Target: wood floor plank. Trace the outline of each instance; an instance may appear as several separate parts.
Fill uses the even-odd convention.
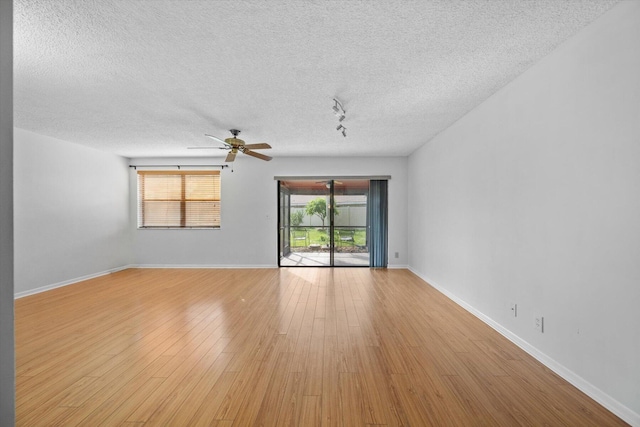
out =
[[[345,426],[360,426],[365,424],[365,404],[360,381],[359,374],[354,372],[343,372],[339,374],[339,384],[340,398],[342,405],[342,418]]]
[[[193,358],[178,358],[175,356],[164,366],[172,366],[171,374],[166,377],[162,376],[155,377],[164,379],[156,389],[151,393],[140,399],[142,400],[136,409],[127,419],[127,421],[142,422],[147,422],[153,415],[159,411],[166,412],[166,406],[176,398],[177,390],[181,387],[193,387],[200,378],[203,372],[209,369],[217,357],[214,355],[210,357],[204,356],[200,356],[196,354]]]
[[[455,413],[461,423],[464,420],[474,420],[474,424],[480,426],[488,426],[505,425],[496,418],[496,414],[492,406],[488,404],[482,388],[468,376],[445,376],[441,378],[456,400],[455,405],[459,408]]]
[[[325,318],[315,318],[313,322],[313,327],[309,344],[309,349],[306,362],[304,368],[305,387],[304,392],[305,396],[322,396],[323,369],[324,353],[324,348]]]
[[[287,375],[287,379],[285,388],[280,405],[278,413],[278,419],[276,423],[277,426],[282,426],[295,427],[299,425],[301,419],[303,395],[304,381],[304,375],[300,372],[289,372]]]
[[[320,427],[322,423],[321,416],[321,396],[303,396],[301,413],[299,422],[298,426]]]
[[[409,271],[359,268],[285,268],[281,269],[130,269],[16,300],[15,308],[17,426],[225,426],[345,426],[540,425],[621,426],[625,423]]]
[[[232,399],[233,395],[227,394],[235,382],[239,372],[225,371],[220,377],[212,386],[199,408],[195,412],[192,417],[186,425],[197,427],[203,427],[213,425],[222,425],[222,420],[217,419],[216,416],[222,406],[227,404],[228,400]],[[231,426],[231,420],[226,420]]]
[[[342,411],[343,406],[339,391],[339,372],[345,372],[341,354],[338,349],[337,338],[335,335],[325,335],[323,358],[322,408],[322,416],[321,418],[322,426],[326,427],[343,426]]]
[[[262,401],[256,419],[256,425],[265,427],[270,426],[277,426],[278,416],[282,402],[284,401],[285,392],[289,374],[289,363],[293,353],[279,353],[277,357],[276,365],[268,384],[264,399]]]
[[[222,352],[215,360],[208,370],[205,371],[201,377],[193,387],[182,399],[176,400],[177,403],[182,402],[177,409],[171,407],[171,415],[166,422],[167,425],[188,425],[195,412],[204,404],[208,404],[205,399],[213,387],[224,373],[226,367],[232,358],[233,354]]]
[[[55,365],[56,369],[44,372],[40,375],[27,377],[17,377],[16,394],[16,407],[26,412],[30,412],[40,404],[53,398],[59,394],[61,390],[77,387],[77,382],[86,376],[91,376],[90,373],[99,366],[110,361],[113,356],[107,356],[99,355],[92,358],[78,359],[76,364],[70,363],[59,363]],[[49,357],[56,358],[60,362],[61,357],[55,357],[52,355]]]
[[[439,374],[436,367],[432,362],[419,347],[413,347],[408,350],[411,356],[408,361],[410,368],[410,373],[405,381],[408,380],[408,385],[415,395],[414,399],[421,404],[424,412],[423,415],[428,421],[429,425],[437,425],[442,420],[450,420],[452,425],[458,418],[458,414],[462,412],[462,408],[458,405],[455,397],[444,383],[444,377]]]
[[[244,389],[242,393],[243,397],[240,405],[231,405],[223,418],[227,419],[232,418],[234,421],[234,425],[242,426],[247,425],[253,425],[257,420],[257,418],[262,408],[262,403],[266,397],[269,391],[272,379],[279,361],[278,353],[264,360],[255,362],[255,369],[252,370],[251,383],[250,389]]]
[[[59,405],[74,404],[79,409],[68,416],[64,421],[64,425],[71,426],[81,425],[100,424],[122,405],[127,403],[136,409],[142,402],[141,396],[146,396],[146,391],[152,390],[166,379],[153,377],[153,373],[169,361],[168,357],[160,356],[140,370],[134,370],[121,378],[117,377],[109,377],[99,378],[91,384],[91,387],[86,388],[83,394],[78,395],[75,401],[61,401]],[[131,399],[134,395],[139,397]]]
[[[299,329],[294,329],[291,337],[296,343],[292,360],[290,366],[290,372],[303,372],[305,369],[310,348],[310,344],[312,337],[313,326],[315,317],[315,311],[318,288],[315,286],[311,288],[304,305],[304,309]]]
[[[393,393],[393,397],[399,410],[398,413],[401,425],[435,426],[429,420],[429,415],[423,406],[420,397],[413,388],[409,376],[405,374],[390,374],[391,378],[391,385]]]
[[[165,379],[157,377],[153,377],[149,379],[132,393],[127,393],[119,392],[117,398],[106,402],[97,409],[92,411],[90,415],[82,420],[81,425],[111,426],[120,424],[126,421],[127,416],[138,408],[140,404],[140,400],[131,398],[134,394],[144,396],[153,393],[157,388],[161,386]]]
[[[215,419],[222,420],[234,420],[239,416],[241,409],[251,410],[255,410],[256,414],[252,412],[244,415],[251,418],[256,416],[269,383],[271,371],[275,366],[277,362],[276,358],[267,361],[257,360],[249,361],[245,367],[239,373],[229,390],[223,404],[215,415]],[[249,395],[253,397],[249,401]]]

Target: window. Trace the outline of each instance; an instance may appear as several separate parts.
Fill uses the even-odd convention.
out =
[[[138,228],[220,228],[220,171],[138,171]]]

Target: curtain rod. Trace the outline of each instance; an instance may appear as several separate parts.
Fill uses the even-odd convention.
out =
[[[183,168],[202,167],[210,167],[208,168],[215,167],[219,167],[221,170],[229,167],[229,165],[223,164],[222,165],[218,164],[213,164],[211,165],[129,165],[130,168],[134,168],[134,169],[147,167],[158,168],[175,168],[179,169]]]

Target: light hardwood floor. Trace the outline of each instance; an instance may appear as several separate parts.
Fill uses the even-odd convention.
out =
[[[606,426],[626,424],[407,270],[286,268],[280,269],[131,269],[16,300],[17,420],[18,426],[252,426],[397,426],[493,425]]]

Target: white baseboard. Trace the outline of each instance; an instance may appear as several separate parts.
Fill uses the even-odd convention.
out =
[[[458,297],[428,278],[413,269],[409,267],[410,271],[451,300],[482,321],[557,374],[574,386],[610,411],[632,426],[640,426],[640,415],[607,394],[530,344],[498,323]]]
[[[386,266],[388,267],[386,268],[391,269],[409,269],[409,266],[405,265],[390,265],[390,264]]]
[[[36,294],[50,290],[61,287],[76,283],[94,278],[109,274],[124,270],[133,267],[129,265],[119,267],[100,272],[79,277],[48,285],[25,291],[16,293],[14,295],[14,299],[18,299],[27,296]]]
[[[157,268],[178,269],[182,268],[187,269],[265,269],[278,268],[277,265],[208,265],[210,264],[205,265],[195,264],[197,265],[187,264],[140,264],[130,266],[130,268]]]

